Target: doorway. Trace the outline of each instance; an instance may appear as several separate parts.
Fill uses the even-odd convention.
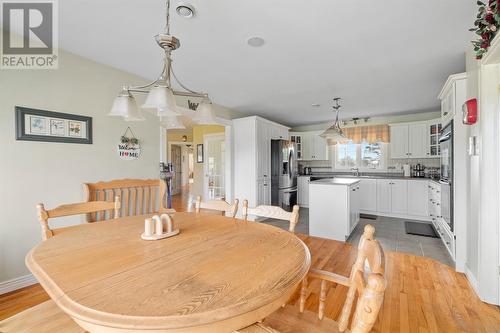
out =
[[[225,199],[226,194],[225,181],[225,168],[226,162],[225,157],[226,153],[225,142],[225,133],[215,134],[204,134],[204,141],[204,197],[210,200],[217,199]]]
[[[183,171],[182,168],[182,159],[181,146],[177,145],[171,145],[171,161],[173,165],[174,169],[174,173],[172,185],[172,195],[175,195],[180,193],[181,191]]]

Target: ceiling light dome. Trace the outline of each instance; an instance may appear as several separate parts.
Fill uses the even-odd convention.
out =
[[[253,47],[260,47],[264,45],[265,44],[265,40],[264,39],[260,37],[254,36],[255,37],[250,37],[247,41],[248,45],[252,46]]]
[[[184,18],[190,18],[194,17],[195,13],[195,11],[194,7],[190,4],[180,2],[182,3],[178,3],[176,7],[176,11],[178,15]]]

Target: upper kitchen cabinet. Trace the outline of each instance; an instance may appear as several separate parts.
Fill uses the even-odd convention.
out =
[[[427,122],[417,122],[419,123],[403,124],[395,124],[390,126],[390,144],[391,158],[423,158],[428,157],[427,153],[428,149],[427,140]]]
[[[408,158],[408,125],[390,125],[390,148],[391,158]]]
[[[428,140],[427,145],[427,156],[432,158],[436,157],[440,157],[439,136],[442,128],[441,119],[430,120],[427,124],[427,136]]]
[[[454,118],[455,114],[460,114],[462,106],[462,101],[464,97],[464,90],[466,79],[466,73],[461,73],[459,74],[451,75],[446,82],[444,86],[439,95],[439,99],[441,100],[441,120],[444,125]]]
[[[290,133],[291,140],[297,143],[297,155],[299,160],[328,160],[329,158],[327,141],[319,135],[323,132],[321,131],[314,131],[310,132],[298,132]]]

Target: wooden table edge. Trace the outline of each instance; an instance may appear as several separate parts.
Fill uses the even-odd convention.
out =
[[[297,287],[306,276],[311,266],[311,254],[305,243],[298,236],[293,235],[302,246],[305,252],[305,260],[301,270],[297,273],[301,276],[286,293],[277,296],[274,300],[262,307],[257,308],[235,316],[223,319],[217,322],[201,322],[195,321],[197,315],[189,315],[193,326],[185,327],[186,315],[162,317],[130,316],[125,316],[98,311],[81,305],[70,298],[45,274],[34,260],[33,253],[42,243],[34,247],[27,255],[25,261],[28,268],[53,300],[61,309],[75,320],[80,326],[89,331],[96,332],[113,332],[151,330],[158,332],[164,331],[169,333],[206,332],[208,328],[218,328],[214,331],[229,329],[229,332],[248,326],[266,317],[286,303],[293,294]],[[217,309],[209,312],[204,312],[198,315],[204,317],[212,312],[215,316],[236,306]],[[175,326],[176,317],[183,320]],[[241,326],[237,325],[242,322],[246,322]]]

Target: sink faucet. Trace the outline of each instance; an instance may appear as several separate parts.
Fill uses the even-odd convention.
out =
[[[351,172],[352,170],[355,177],[359,177],[360,173],[359,174],[359,169],[357,167],[353,167],[352,169],[351,167]]]

